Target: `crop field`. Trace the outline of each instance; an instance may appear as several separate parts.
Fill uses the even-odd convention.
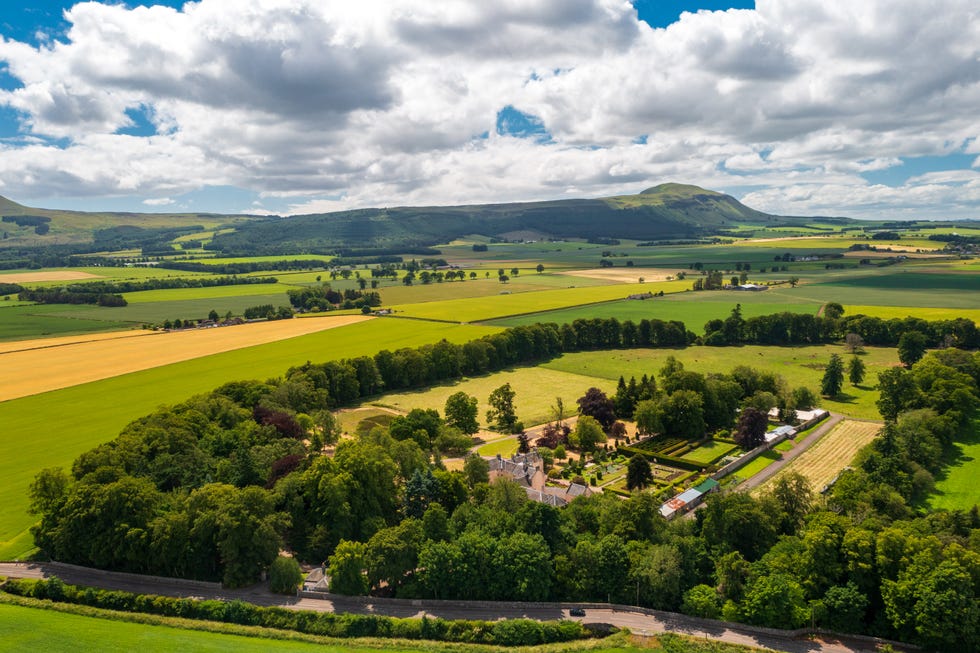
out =
[[[102,442],[113,439],[127,423],[154,410],[159,405],[179,402],[197,393],[208,391],[230,380],[274,377],[303,362],[371,355],[384,348],[412,347],[444,339],[460,343],[497,331],[493,328],[378,319],[271,343],[208,356],[0,403],[0,420],[5,434],[0,443],[0,531],[0,560],[24,556],[33,548],[28,529],[34,519],[27,514],[27,489],[35,474],[43,468],[57,466],[68,467],[79,454]]]
[[[13,301],[9,306],[4,302],[0,307],[0,341],[20,340],[39,337],[78,334],[117,330],[131,328],[133,324],[121,319],[115,319],[114,313],[103,313],[104,319],[89,318],[91,308],[79,306],[22,304]],[[109,312],[114,309],[102,309]]]
[[[767,482],[767,484],[789,473],[798,473],[807,478],[813,491],[818,492],[824,487],[846,466],[853,460],[859,449],[871,442],[881,429],[881,424],[877,423],[849,420],[843,420],[830,432],[825,435],[815,444],[790,462]]]
[[[532,293],[516,293],[419,304],[397,305],[393,307],[399,315],[429,319],[465,322],[474,322],[509,316],[622,299],[631,294],[643,292],[657,292],[661,290],[667,293],[680,291],[689,286],[686,281],[643,284],[630,284],[549,290]]]
[[[692,331],[700,334],[705,323],[712,319],[723,319],[728,317],[737,304],[741,304],[742,316],[748,317],[786,311],[814,314],[820,308],[820,303],[780,303],[772,301],[773,297],[769,297],[770,302],[763,302],[768,292],[758,293],[713,292],[709,293],[678,293],[641,301],[628,300],[576,307],[491,321],[490,324],[509,327],[540,322],[568,323],[580,318],[604,318],[615,317],[621,321],[630,320],[637,322],[642,319],[681,320]]]
[[[152,290],[124,293],[123,297],[131,304],[166,303],[178,301],[210,300],[219,298],[264,295],[278,295],[283,303],[288,303],[286,291],[296,287],[279,282],[274,284],[248,284],[193,288],[180,288]]]
[[[980,504],[980,490],[977,483],[977,472],[980,459],[980,424],[974,421],[972,431],[968,436],[952,445],[956,452],[952,464],[944,470],[944,475],[937,479],[934,494],[930,497],[929,505],[932,509],[969,510],[975,505]]]
[[[150,336],[104,339],[53,346],[43,346],[3,354],[0,358],[5,374],[0,380],[0,401],[22,397],[227,351],[239,349],[357,323],[376,318],[361,316],[333,317],[283,320],[216,328],[154,333]]]
[[[820,236],[815,235],[802,237],[780,237],[769,239],[763,239],[737,240],[732,244],[736,246],[767,247],[776,249],[783,248],[790,250],[803,249],[836,249],[845,250],[855,244],[872,245],[880,249],[889,248],[899,252],[907,250],[924,249],[931,250],[940,249],[946,244],[938,241],[931,241],[926,238],[903,238],[891,241],[885,240],[873,240],[858,237],[834,235]]]
[[[68,281],[79,281],[96,279],[101,278],[96,275],[86,272],[71,270],[48,270],[44,271],[19,272],[0,274],[0,282],[5,283],[9,283],[20,284],[51,281],[55,282]]]
[[[856,305],[844,304],[845,315],[855,315],[862,314],[884,319],[901,318],[911,316],[931,321],[936,320],[950,320],[960,318],[968,318],[980,324],[980,308],[939,308],[921,307]]]
[[[810,283],[798,289],[801,296],[822,301],[834,301],[856,305],[877,306],[954,308],[959,309],[976,309],[978,292],[980,292],[980,274],[906,272],[902,273],[846,277],[820,283]]]
[[[442,412],[447,398],[452,394],[462,391],[479,399],[478,418],[484,425],[488,396],[493,390],[507,382],[516,393],[515,404],[518,419],[528,427],[545,422],[551,418],[551,406],[555,404],[556,396],[563,399],[567,416],[575,413],[577,400],[591,387],[597,387],[608,393],[615,392],[615,381],[589,377],[569,371],[557,371],[541,367],[525,367],[473,378],[468,378],[452,384],[442,385],[420,391],[385,394],[374,403],[406,412],[414,408],[431,408]]]
[[[703,373],[726,372],[740,364],[777,373],[785,378],[790,387],[805,386],[817,392],[827,361],[834,352],[846,359],[848,355],[841,345],[782,347],[745,346],[736,347],[696,347],[672,349],[635,349],[595,352],[582,352],[567,354],[543,364],[544,368],[596,377],[614,382],[623,374],[627,379],[634,374],[638,380],[644,374],[653,375],[658,372],[667,356],[674,356],[690,370]],[[845,383],[842,394],[837,400],[821,399],[822,408],[857,418],[878,419],[879,415],[874,404],[878,394],[871,385],[876,383],[877,373],[898,364],[896,349],[867,347],[862,359],[867,368],[865,385],[858,387]]]
[[[686,460],[698,463],[711,464],[737,449],[737,445],[712,440],[681,456]]]
[[[56,309],[50,315],[92,320],[108,320],[116,323],[127,322],[132,325],[138,325],[146,323],[159,324],[166,320],[183,319],[205,319],[212,309],[224,316],[228,311],[240,316],[246,307],[268,304],[277,306],[290,304],[284,292],[276,294],[252,294],[237,296],[218,297],[210,299],[192,299],[161,302],[134,303],[124,307],[92,307],[56,305],[45,307]],[[235,286],[235,288],[250,288],[252,293],[261,293],[266,286]]]

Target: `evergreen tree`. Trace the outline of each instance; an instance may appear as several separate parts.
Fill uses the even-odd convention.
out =
[[[653,480],[653,476],[650,464],[644,456],[637,454],[632,457],[628,463],[627,478],[627,489],[631,490],[638,489],[642,490],[650,484]]]
[[[848,366],[848,376],[851,384],[857,386],[864,381],[865,373],[865,365],[859,357],[855,356],[850,359]]]
[[[841,357],[836,354],[832,354],[826,369],[821,384],[821,394],[828,397],[834,397],[838,395],[842,389],[844,377],[844,367]]]

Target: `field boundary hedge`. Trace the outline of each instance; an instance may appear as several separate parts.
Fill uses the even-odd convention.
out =
[[[510,619],[498,621],[466,620],[449,620],[424,616],[420,619],[290,609],[276,606],[264,607],[241,600],[204,600],[101,589],[66,584],[56,577],[44,580],[32,579],[8,579],[0,585],[0,591],[10,595],[123,612],[252,626],[337,638],[374,637],[512,646],[566,642],[590,637],[592,633],[578,621],[568,620],[542,622],[529,619]],[[419,602],[407,601],[411,606]],[[379,599],[369,599],[373,604]]]

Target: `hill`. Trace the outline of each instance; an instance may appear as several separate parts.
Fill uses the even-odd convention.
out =
[[[379,208],[297,216],[253,222],[217,236],[210,247],[226,254],[273,254],[350,248],[392,251],[428,247],[472,234],[498,238],[516,232],[529,232],[552,238],[605,238],[650,240],[703,238],[745,223],[762,224],[785,223],[787,219],[760,212],[745,206],[730,196],[693,186],[677,184],[663,184],[633,195],[594,199],[578,199],[517,203],[476,205]]]
[[[141,247],[147,242],[170,240],[176,236],[231,226],[247,221],[259,219],[254,216],[199,213],[143,213],[121,212],[89,212],[36,208],[25,206],[0,195],[0,247],[29,249],[63,245],[91,245],[108,250],[129,247]]]

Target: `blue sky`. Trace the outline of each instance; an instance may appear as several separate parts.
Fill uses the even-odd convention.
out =
[[[483,6],[470,0],[447,0],[437,8],[422,0],[394,0],[389,13],[334,0],[279,0],[267,3],[176,2],[83,4],[42,0],[0,8],[0,194],[31,205],[90,210],[196,211],[298,213],[381,205],[531,200],[630,193],[667,180],[692,183],[731,193],[755,208],[782,214],[832,214],[874,218],[979,217],[980,48],[971,29],[978,11],[970,0],[941,0],[936,6],[909,5],[900,13],[886,0],[766,0],[762,3],[635,0],[634,11],[614,0],[544,0]]]

